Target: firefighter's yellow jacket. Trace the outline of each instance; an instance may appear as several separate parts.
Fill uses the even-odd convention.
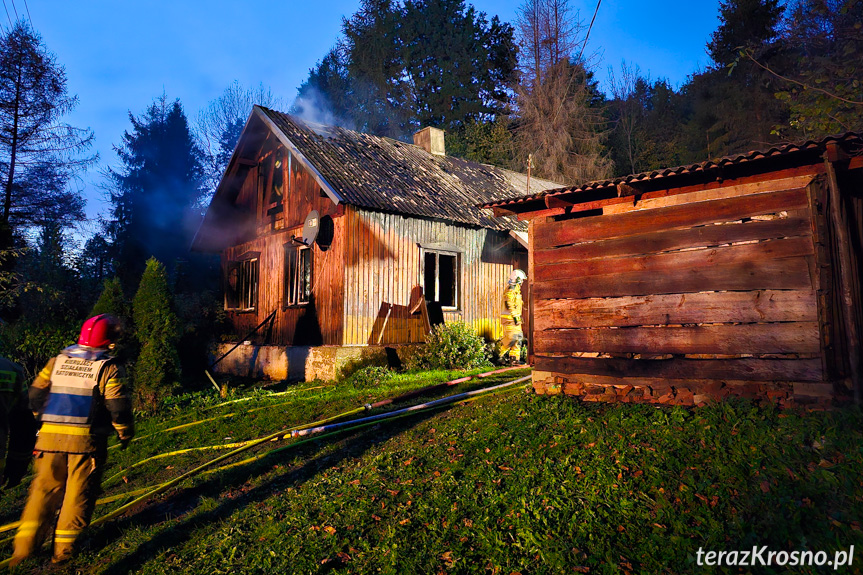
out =
[[[521,324],[523,308],[523,301],[520,286],[516,284],[512,284],[507,287],[504,296],[501,318],[505,320],[509,319],[513,320],[517,324]]]
[[[130,389],[126,382],[125,371],[114,357],[79,346],[71,346],[47,363],[30,387],[29,394],[30,407],[42,423],[36,443],[36,451],[71,453],[91,453],[104,449],[108,437],[116,431],[121,440],[130,440],[134,434],[134,423]]]

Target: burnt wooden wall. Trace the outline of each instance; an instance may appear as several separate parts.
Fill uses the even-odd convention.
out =
[[[422,283],[421,245],[436,244],[453,246],[461,252],[461,291],[458,311],[443,313],[446,321],[465,321],[486,336],[497,338],[502,335],[499,318],[502,295],[517,252],[515,239],[504,233],[424,219],[350,208],[345,210],[344,235],[346,239],[345,272],[344,345],[390,344],[424,341],[425,331],[421,317],[408,314],[412,290]]]
[[[829,375],[836,350],[827,350],[834,336],[829,327],[833,293],[827,249],[819,239],[825,228],[824,214],[816,207],[824,187],[813,169],[811,173],[775,180],[729,185],[608,206],[602,215],[552,222],[539,217],[531,222],[535,370],[534,383],[538,392],[562,391],[588,400],[657,402],[689,405],[728,395],[767,396],[779,402],[821,400],[834,394]]]
[[[296,162],[292,160],[290,174],[285,164],[285,187],[282,211],[268,216],[260,208],[262,201],[257,168],[249,170],[237,199],[237,205],[257,215],[257,237],[227,249],[222,255],[223,266],[228,262],[248,252],[259,252],[259,283],[256,309],[251,312],[227,311],[228,318],[238,336],[244,336],[276,309],[276,316],[269,332],[263,329],[251,339],[260,344],[288,345],[341,344],[342,334],[344,259],[343,210],[323,194],[318,184],[311,174]],[[312,297],[310,304],[283,309],[284,287],[284,244],[290,242],[292,235],[300,236],[305,217],[312,210],[317,210],[321,216],[330,215],[334,221],[334,236],[332,244],[327,251],[322,251],[318,245],[314,245]]]
[[[250,339],[259,344],[287,345],[377,345],[424,342],[427,325],[422,316],[409,313],[412,290],[422,283],[421,243],[450,246],[461,253],[459,309],[444,314],[446,321],[465,321],[486,337],[499,338],[502,334],[499,319],[502,296],[508,276],[514,265],[526,267],[527,252],[508,234],[485,229],[334,205],[307,170],[292,160],[290,173],[286,175],[282,211],[268,215],[262,207],[262,193],[257,182],[269,180],[269,176],[260,179],[257,166],[249,170],[236,201],[237,207],[256,215],[255,237],[225,250],[222,255],[223,266],[249,252],[259,252],[259,281],[256,309],[249,312],[227,311],[237,336],[244,336],[276,309],[276,315],[271,327],[260,331]],[[333,217],[335,230],[332,246],[325,252],[314,245],[312,296],[311,304],[284,309],[284,244],[289,242],[292,235],[299,235],[306,215],[312,210]],[[272,152],[274,148],[265,143],[261,158]]]

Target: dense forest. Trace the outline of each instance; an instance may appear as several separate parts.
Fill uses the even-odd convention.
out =
[[[80,321],[95,310],[120,315],[128,328],[123,351],[135,365],[136,379],[170,387],[204,366],[207,344],[219,333],[222,319],[217,258],[189,253],[190,242],[253,104],[290,110],[306,118],[407,141],[422,126],[445,128],[448,154],[523,171],[566,184],[697,162],[738,152],[863,128],[863,0],[726,0],[719,2],[720,26],[704,41],[712,63],[692,73],[681,87],[643,74],[637,64],[624,62],[611,71],[606,91],[601,88],[587,47],[594,11],[584,17],[569,0],[525,0],[514,23],[488,17],[463,0],[362,0],[359,11],[343,21],[341,35],[310,71],[292,106],[262,87],[251,89],[233,83],[191,121],[180,101],[158,93],[146,110],[129,112],[129,128],[115,140],[116,161],[102,175],[110,211],[85,234],[81,175],[96,165],[92,132],[63,122],[78,100],[69,92],[62,62],[23,19],[0,35],[0,184],[3,192],[0,219],[0,353],[22,364],[32,374],[46,358],[74,340]],[[157,362],[146,355],[160,349]]]

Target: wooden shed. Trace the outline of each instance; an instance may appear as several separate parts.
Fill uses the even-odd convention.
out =
[[[194,241],[193,250],[222,253],[226,313],[238,339],[263,324],[221,367],[227,372],[285,378],[333,377],[339,364],[362,354],[362,348],[423,342],[430,324],[426,308],[437,309],[445,321],[465,321],[491,340],[501,335],[499,317],[502,291],[512,267],[527,267],[527,224],[509,216],[493,217],[477,204],[525,195],[530,188],[537,190],[560,186],[498,168],[445,156],[443,131],[426,128],[414,137],[417,145],[309,122],[270,109],[254,107]],[[303,228],[311,216],[319,230],[316,240],[308,245],[302,242]]]
[[[653,402],[692,405],[731,395],[766,398],[784,405],[822,403],[860,398],[861,271],[863,256],[863,140],[859,134],[852,134],[772,148],[699,164],[645,173],[486,204],[497,215],[515,215],[529,222],[531,311],[535,390],[539,393],[567,393],[589,401]]]

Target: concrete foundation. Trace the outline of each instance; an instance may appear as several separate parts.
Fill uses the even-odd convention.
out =
[[[367,365],[388,365],[386,347],[393,349],[400,358],[405,358],[417,345],[387,346],[319,346],[313,347],[293,346],[289,347],[248,345],[243,344],[237,347],[215,367],[215,373],[276,381],[335,380],[345,370],[355,367],[363,367]],[[211,350],[211,362],[229,350],[236,344],[217,344]]]

